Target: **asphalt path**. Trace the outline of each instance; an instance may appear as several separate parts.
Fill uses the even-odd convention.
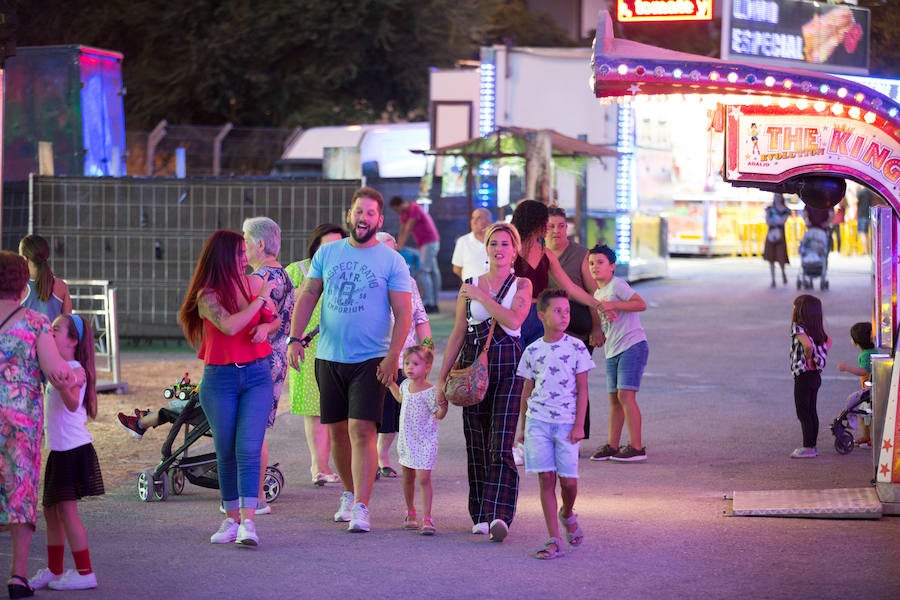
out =
[[[650,343],[650,359],[638,397],[649,461],[629,464],[593,463],[586,457],[605,441],[606,411],[605,375],[600,349],[593,356],[600,366],[589,375],[593,430],[583,446],[577,512],[587,538],[582,546],[553,561],[537,561],[530,556],[546,539],[536,477],[522,470],[517,516],[502,545],[471,534],[466,505],[467,483],[460,409],[452,408],[441,426],[439,459],[433,474],[436,536],[428,538],[402,529],[403,504],[400,480],[377,480],[371,504],[372,533],[352,534],[331,520],[341,490],[339,486],[312,487],[302,418],[282,413],[269,437],[270,453],[285,475],[286,485],[271,514],[257,518],[260,546],[254,550],[208,543],[219,522],[217,491],[187,485],[183,494],[161,502],[141,503],[133,483],[109,490],[104,497],[80,504],[100,587],[74,595],[95,598],[425,598],[841,598],[894,599],[900,596],[900,517],[865,520],[725,516],[734,490],[858,488],[868,486],[873,474],[869,449],[838,456],[828,426],[858,381],[834,368],[838,361],[856,361],[848,327],[871,316],[871,267],[869,259],[832,256],[829,292],[813,291],[823,299],[827,332],[835,339],[819,395],[819,458],[794,461],[787,456],[800,442],[800,427],[794,413],[788,358],[791,305],[796,294],[794,266],[787,286],[769,289],[767,265],[758,259],[671,260],[669,277],[634,285],[649,306],[642,318]],[[433,323],[438,339],[449,330],[454,294],[446,293]],[[30,572],[45,564],[45,528],[41,519],[31,549]],[[0,554],[9,559],[9,536],[0,536]],[[57,596],[46,589],[36,596]],[[73,566],[67,549],[66,568]],[[153,465],[135,465],[136,472]]]

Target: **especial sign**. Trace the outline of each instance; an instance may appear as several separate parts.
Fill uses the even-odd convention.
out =
[[[856,6],[797,0],[723,0],[723,13],[722,58],[748,63],[758,63],[836,73],[868,74],[870,38],[870,11]]]
[[[823,169],[848,175],[861,174],[878,181],[885,189],[896,189],[900,180],[900,139],[895,128],[892,134],[862,120],[824,112],[820,114],[811,114],[794,107],[750,106],[726,106],[725,150],[726,154],[726,179],[730,181],[779,182],[789,178]]]
[[[616,10],[617,20],[622,23],[635,22],[705,21],[713,20],[713,0],[617,0]]]

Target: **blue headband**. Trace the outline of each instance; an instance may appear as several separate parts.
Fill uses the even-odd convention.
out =
[[[84,322],[81,316],[75,314],[71,314],[72,321],[75,325],[78,335],[77,341],[80,343],[82,341],[84,334]]]

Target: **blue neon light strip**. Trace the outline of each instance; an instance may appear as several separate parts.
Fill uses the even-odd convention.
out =
[[[631,212],[636,209],[636,171],[635,148],[635,123],[633,107],[629,104],[618,104],[617,121],[617,149],[620,154],[617,164],[615,201],[617,214],[615,226],[615,235],[616,251],[618,258],[617,262],[629,263],[631,259]]]

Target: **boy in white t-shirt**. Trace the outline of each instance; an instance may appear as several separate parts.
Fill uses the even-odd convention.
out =
[[[595,365],[582,341],[565,333],[570,321],[570,307],[565,290],[551,288],[543,291],[537,299],[538,315],[544,327],[544,335],[526,348],[518,365],[517,374],[525,379],[516,438],[517,443],[524,441],[526,473],[538,473],[541,502],[550,539],[532,556],[546,560],[561,556],[560,525],[564,528],[569,545],[579,546],[585,538],[573,509],[577,493],[578,465],[580,441],[584,438],[584,421],[588,402],[587,374]],[[557,515],[556,482],[559,478],[562,506]]]

